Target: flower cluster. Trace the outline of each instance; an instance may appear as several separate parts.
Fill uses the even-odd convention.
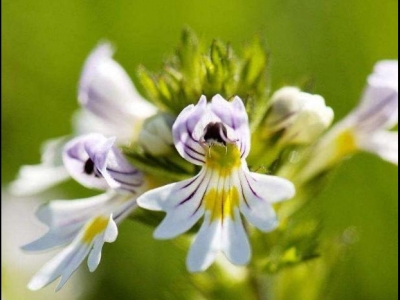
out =
[[[188,231],[202,219],[200,228],[191,245],[187,259],[187,269],[191,272],[205,271],[212,263],[220,251],[234,265],[247,265],[251,258],[251,245],[252,227],[245,226],[244,221],[264,232],[272,231],[281,225],[277,211],[282,204],[275,204],[292,198],[312,179],[329,170],[344,158],[358,150],[370,151],[397,165],[398,132],[388,131],[397,124],[398,110],[397,60],[379,62],[370,76],[360,105],[346,117],[330,128],[333,118],[333,109],[327,106],[322,96],[304,92],[296,87],[283,87],[270,97],[266,94],[264,73],[268,55],[261,51],[248,51],[244,59],[234,58],[218,44],[213,44],[210,55],[200,61],[199,50],[191,45],[178,50],[185,55],[178,65],[169,65],[163,76],[150,76],[144,69],[138,74],[150,101],[141,97],[126,72],[112,57],[114,49],[107,43],[101,43],[87,58],[81,76],[78,93],[80,109],[74,116],[74,134],[46,142],[40,165],[22,167],[17,178],[10,186],[11,193],[30,196],[71,178],[85,187],[102,191],[99,195],[84,199],[51,201],[38,209],[36,217],[50,228],[45,235],[21,248],[26,251],[38,251],[60,246],[65,246],[56,256],[41,268],[27,286],[33,290],[41,289],[61,276],[57,289],[61,288],[86,257],[89,270],[93,271],[99,266],[103,244],[114,242],[118,234],[117,225],[126,218],[139,206],[148,210],[163,211],[167,214],[153,233],[156,239],[172,239]],[[262,65],[253,64],[253,56],[262,57]],[[295,154],[299,156],[295,163],[288,157]]]

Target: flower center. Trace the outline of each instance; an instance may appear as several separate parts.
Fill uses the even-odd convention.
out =
[[[214,144],[221,144],[226,145],[227,137],[227,130],[225,126],[220,122],[211,122],[205,127],[204,132],[204,139],[207,144],[211,146]]]
[[[227,144],[226,146],[222,146],[217,144],[210,146],[208,154],[206,157],[206,166],[219,172],[221,176],[229,176],[233,169],[240,167],[241,161],[240,152],[238,148],[235,144]]]
[[[104,230],[105,230],[108,224],[109,220],[109,219],[105,217],[100,216],[96,218],[93,221],[88,224],[85,230],[83,238],[83,242],[90,243],[96,235],[100,233]]]
[[[339,156],[342,156],[347,155],[352,153],[357,149],[357,145],[356,140],[354,134],[352,130],[348,129],[339,134],[336,139],[336,144],[338,151],[337,151]]]
[[[219,122],[210,122],[204,129],[204,134],[203,136],[204,142],[208,147],[208,154],[206,157],[206,166],[210,168],[214,169],[220,173],[220,176],[228,176],[233,169],[238,167],[241,165],[240,152],[236,144],[236,140],[232,140],[228,138],[227,134],[227,130],[223,123]]]
[[[93,160],[90,158],[88,158],[85,163],[84,166],[84,170],[83,170],[85,174],[90,175],[94,174],[95,177],[101,177],[101,175],[95,167]]]
[[[222,220],[226,217],[231,217],[231,219],[234,219],[234,208],[239,206],[239,195],[238,191],[236,187],[232,187],[227,190],[224,189],[218,190],[214,188],[208,191],[204,198],[205,208],[211,212],[211,221],[218,220]]]
[[[94,163],[90,158],[88,159],[87,160],[84,165],[84,171],[87,175],[91,175],[94,171]]]

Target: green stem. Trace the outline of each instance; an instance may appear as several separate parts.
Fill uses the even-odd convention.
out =
[[[260,282],[260,278],[258,278],[258,277],[255,270],[253,269],[249,269],[248,272],[248,279],[252,292],[253,290],[253,295],[255,300],[268,300],[264,292],[263,294],[262,287],[262,283]]]

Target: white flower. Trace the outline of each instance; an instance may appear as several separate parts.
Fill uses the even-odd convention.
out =
[[[183,233],[189,229],[204,215],[204,221],[191,247],[187,261],[188,270],[192,272],[206,270],[214,260],[218,251],[222,251],[232,263],[240,265],[248,263],[251,255],[250,245],[240,216],[240,212],[253,225],[266,232],[274,229],[278,223],[272,204],[293,197],[295,187],[288,181],[281,178],[250,172],[245,160],[250,150],[250,134],[247,114],[241,98],[237,97],[230,103],[217,94],[208,105],[206,99],[203,95],[197,105],[190,105],[181,112],[173,126],[173,135],[176,148],[181,156],[194,164],[202,166],[200,173],[193,178],[152,190],[139,197],[137,201],[140,206],[148,209],[166,211],[167,215],[154,233],[155,238],[165,239],[172,238]]]
[[[85,199],[71,201],[65,200],[55,200],[41,207],[37,213],[37,218],[49,227],[49,231],[42,237],[23,247],[27,251],[39,251],[63,245],[68,245],[62,251],[40,269],[38,273],[34,276],[28,285],[29,289],[36,290],[42,288],[56,279],[61,277],[57,290],[61,288],[72,274],[88,255],[88,268],[92,273],[100,263],[101,253],[104,242],[113,242],[117,236],[117,225],[136,208],[136,197],[145,187],[143,176],[139,171],[132,167],[113,144],[114,138],[108,139],[97,133],[76,138],[67,143],[63,152],[63,160],[66,168],[72,177],[84,186],[106,190],[104,194]]]
[[[377,154],[382,158],[394,164],[398,165],[398,132],[388,131],[398,123],[398,61],[382,61],[375,64],[374,71],[368,78],[368,84],[361,101],[360,105],[342,121],[335,126],[344,131],[344,135],[350,135],[353,139],[354,147]],[[347,148],[349,146],[341,145]]]
[[[101,133],[107,136],[116,136],[119,144],[128,144],[137,138],[140,126],[143,120],[155,114],[157,108],[140,96],[125,70],[112,58],[114,52],[110,44],[106,43],[102,43],[94,49],[86,61],[82,73],[79,85],[78,98],[83,109],[76,119],[78,133],[89,133],[96,132]]]
[[[67,143],[64,149],[63,156],[64,165],[72,177],[84,186],[91,188],[106,189],[110,188],[135,193],[136,188],[141,186],[143,182],[142,174],[129,163],[117,147],[114,146],[115,138],[107,138],[99,134],[88,134],[74,139]]]
[[[331,128],[316,146],[312,153],[312,159],[309,163],[302,171],[300,176],[305,180],[307,180],[319,172],[341,160],[342,158],[359,150],[364,150],[373,153],[390,162],[396,165],[398,164],[398,131],[389,131],[398,123],[398,62],[387,60],[378,62],[375,66],[374,71],[368,78],[368,83],[361,100],[360,104],[346,117]]]
[[[138,138],[139,130],[144,119],[155,114],[156,108],[142,98],[136,90],[131,80],[125,71],[112,57],[114,51],[109,43],[102,43],[93,50],[86,61],[81,75],[78,93],[79,102],[82,107],[74,116],[75,130],[74,135],[79,135],[91,133],[99,133],[109,137],[116,137],[116,142],[121,145],[128,145]],[[24,196],[41,192],[68,179],[69,175],[63,166],[60,154],[65,144],[73,136],[69,136],[52,140],[45,143],[40,164],[21,167],[17,178],[10,186],[11,194]]]
[[[308,144],[312,143],[329,127],[332,122],[334,114],[332,109],[326,106],[324,99],[319,95],[315,95],[304,92],[295,87],[284,87],[274,93],[271,99],[271,105],[269,109],[265,125],[268,131],[275,132],[284,130],[283,134],[280,140],[281,143],[300,144]]]
[[[398,61],[382,61],[375,64],[374,71],[368,78],[368,83],[359,106],[352,111],[348,116],[338,123],[332,128],[331,133],[334,137],[336,142],[336,149],[339,155],[344,155],[354,152],[359,149],[371,152],[392,163],[398,164],[398,132],[388,131],[398,123]]]

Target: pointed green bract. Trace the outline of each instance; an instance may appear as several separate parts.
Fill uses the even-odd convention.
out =
[[[236,54],[230,44],[215,39],[209,47],[205,46],[189,28],[182,31],[180,43],[175,54],[166,61],[161,71],[156,73],[151,72],[141,65],[138,71],[138,76],[146,94],[148,100],[158,105],[163,109],[177,115],[187,106],[195,102],[203,95],[211,97],[217,93],[228,99],[236,95],[243,99],[247,108],[252,128],[256,126],[265,112],[267,105],[269,87],[268,66],[269,58],[268,53],[260,38],[256,38],[241,51]]]

